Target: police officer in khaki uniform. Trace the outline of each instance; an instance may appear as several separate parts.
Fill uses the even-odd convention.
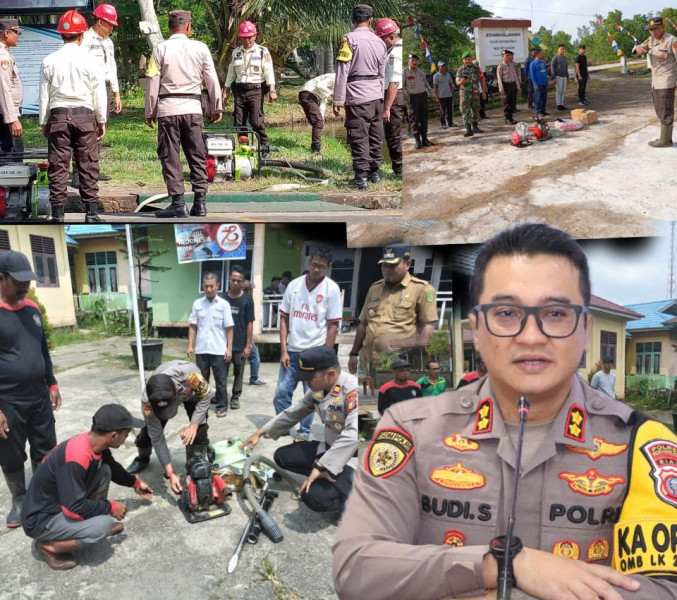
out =
[[[385,43],[370,30],[373,13],[372,7],[364,4],[359,4],[354,7],[351,19],[356,28],[342,38],[337,59],[336,78],[333,103],[334,116],[339,116],[341,107],[345,107],[347,139],[350,146],[353,162],[354,177],[348,184],[350,188],[366,190],[369,183],[378,183],[380,179],[379,169],[382,163],[383,123],[383,106],[385,67],[387,52]]]
[[[496,598],[499,552],[490,552],[490,541],[505,533],[512,503],[519,430],[517,398],[527,395],[531,403],[522,455],[512,550],[516,587],[535,599],[590,598],[647,600],[676,598],[677,586],[674,545],[670,548],[668,531],[677,527],[677,495],[672,487],[677,456],[677,437],[664,426],[641,418],[628,406],[590,388],[576,376],[591,331],[589,271],[584,253],[570,235],[542,224],[526,224],[497,235],[478,251],[471,290],[475,306],[469,316],[475,343],[488,367],[488,375],[459,391],[397,404],[385,412],[360,469],[333,547],[335,589],[340,598],[360,598],[360,590],[369,590],[369,599],[412,598],[422,600],[474,595],[490,590],[484,598]]]
[[[517,96],[521,92],[520,75],[517,65],[513,62],[514,54],[510,49],[502,49],[502,56],[503,61],[497,68],[496,75],[501,101],[504,111],[505,120],[506,124],[516,124],[513,117],[516,108]]]
[[[21,113],[21,106],[23,98],[23,86],[15,60],[10,52],[10,48],[15,47],[19,40],[19,28],[17,19],[0,19],[0,164],[9,160],[15,161],[2,154],[15,153],[19,154],[23,152],[22,126],[19,118]]]
[[[346,500],[351,491],[354,471],[357,467],[358,429],[358,382],[354,376],[341,372],[336,354],[332,347],[323,346],[305,350],[300,354],[299,369],[294,375],[297,380],[306,382],[310,388],[302,399],[269,421],[244,442],[241,448],[249,447],[254,448],[262,436],[267,435],[276,440],[305,417],[316,411],[324,425],[324,441],[302,441],[278,448],[273,459],[282,468],[308,477],[301,486],[301,499],[312,510],[320,512],[342,511]]]
[[[183,149],[190,171],[190,179],[194,197],[193,205],[190,211],[190,216],[206,216],[206,197],[208,189],[206,162],[206,146],[203,135],[203,118],[201,100],[201,87],[203,83],[208,96],[209,112],[213,123],[218,123],[222,117],[221,90],[211,54],[207,46],[199,41],[189,39],[192,32],[192,15],[190,11],[174,10],[169,13],[170,38],[155,47],[147,74],[145,122],[151,129],[156,119],[158,124],[158,152],[167,189],[172,201],[169,208],[155,212],[158,218],[189,217],[184,198],[185,189],[179,151]]]
[[[409,270],[412,264],[410,246],[403,244],[396,244],[383,248],[380,262],[383,278],[370,286],[359,319],[359,324],[350,354],[349,369],[352,374],[357,373],[358,357],[362,350],[362,362],[367,371],[371,371],[371,359],[372,351],[390,351],[409,347],[424,346],[433,330],[438,319],[435,289],[427,282],[409,274]]]
[[[86,223],[103,222],[98,215],[99,140],[106,134],[106,94],[103,74],[99,72],[93,60],[81,46],[84,33],[88,27],[84,17],[74,10],[69,10],[61,16],[56,29],[64,42],[63,46],[43,59],[40,77],[39,121],[43,134],[48,140],[49,179],[50,199],[52,206],[52,221],[62,223],[64,219],[64,209],[67,198],[67,183],[70,159],[73,154],[80,176],[80,197],[87,207]]]
[[[267,48],[256,43],[257,30],[255,24],[249,21],[245,21],[240,24],[238,34],[241,44],[233,50],[232,59],[229,66],[223,92],[223,103],[226,104],[232,87],[234,96],[234,126],[239,127],[246,126],[248,121],[252,128],[259,136],[260,147],[263,158],[268,158],[270,154],[269,142],[265,129],[263,111],[263,97],[267,94],[270,103],[277,99],[272,58]]]
[[[661,123],[661,135],[659,139],[649,142],[652,147],[671,147],[674,116],[675,87],[677,83],[677,37],[667,33],[661,16],[650,20],[648,26],[651,35],[647,40],[633,48],[633,53],[640,54],[648,53],[651,62],[652,72],[652,96],[656,113]]]
[[[427,139],[428,121],[428,96],[434,96],[434,92],[427,80],[424,72],[419,68],[419,57],[414,54],[410,54],[408,58],[408,66],[403,70],[404,90],[405,98],[407,102],[411,107],[411,118],[412,128],[416,142],[416,149],[435,145]]]
[[[385,137],[394,174],[402,176],[402,122],[404,106],[404,100],[402,76],[402,57],[403,43],[400,37],[400,29],[396,22],[386,18],[378,21],[375,28],[375,34],[385,42],[387,49],[387,59],[384,84],[384,99],[383,116]]]

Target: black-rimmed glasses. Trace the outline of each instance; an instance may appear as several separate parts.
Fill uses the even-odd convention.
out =
[[[514,337],[520,334],[524,328],[529,315],[534,315],[539,329],[545,336],[552,338],[565,338],[571,336],[575,331],[578,325],[580,314],[588,314],[588,308],[580,305],[562,304],[551,304],[540,306],[526,306],[517,304],[499,303],[492,303],[475,306],[472,311],[476,313],[483,312],[489,333],[497,337]]]

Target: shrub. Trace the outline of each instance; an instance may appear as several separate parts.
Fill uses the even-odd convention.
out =
[[[38,299],[34,288],[30,288],[26,297],[38,305],[41,315],[44,330],[48,347],[51,350],[54,346],[52,338],[53,331],[53,327],[50,322],[44,305]]]

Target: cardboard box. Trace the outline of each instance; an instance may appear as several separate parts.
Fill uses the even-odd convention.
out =
[[[598,122],[598,116],[596,111],[587,109],[573,109],[571,112],[571,118],[581,121],[585,125],[590,125],[594,123]]]

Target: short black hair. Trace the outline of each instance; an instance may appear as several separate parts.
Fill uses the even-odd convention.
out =
[[[565,45],[563,44],[558,44],[558,48],[565,48]]]
[[[237,264],[232,266],[230,270],[230,274],[234,273],[238,273],[242,275],[244,280],[245,278],[246,280],[244,268]]]
[[[215,272],[210,271],[203,274],[202,279],[202,281],[215,279],[220,285],[220,276]]]
[[[319,248],[314,250],[310,256],[310,259],[317,258],[326,262],[330,267],[332,263],[333,257],[330,248]]]
[[[579,47],[579,49],[586,49],[586,45],[584,44],[580,44]]]
[[[480,248],[476,257],[474,271],[471,283],[471,294],[473,303],[477,304],[483,289],[485,273],[488,264],[494,257],[545,254],[565,257],[579,270],[579,288],[586,307],[590,304],[591,294],[591,285],[587,258],[580,246],[574,238],[565,232],[545,224],[528,223],[520,225],[503,231],[489,240]]]
[[[284,277],[291,279],[293,278],[291,271],[284,271],[282,274],[281,278],[286,278]]]
[[[435,363],[439,365],[440,364],[439,361],[435,360],[429,360],[429,361],[425,363],[425,368],[428,369],[429,369],[431,364]]]

